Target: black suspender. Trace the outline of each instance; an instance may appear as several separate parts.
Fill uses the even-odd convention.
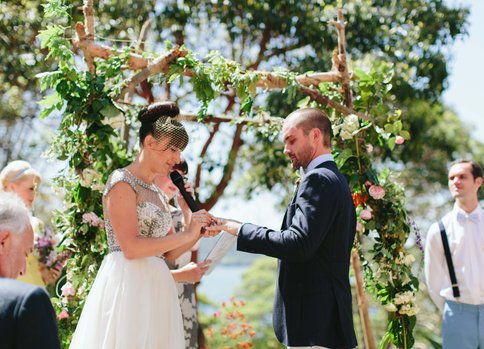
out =
[[[460,297],[460,293],[456,277],[454,268],[450,251],[449,245],[445,228],[441,220],[438,221],[439,226],[445,255],[450,276],[451,284],[452,284],[453,296],[456,298]]]

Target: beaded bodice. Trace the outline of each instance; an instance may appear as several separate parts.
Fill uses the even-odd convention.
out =
[[[168,199],[164,193],[155,185],[144,182],[132,174],[125,168],[114,171],[108,179],[103,195],[103,206],[106,230],[109,252],[121,251],[115,232],[113,230],[109,216],[104,201],[106,196],[117,183],[124,182],[130,185],[136,195],[138,224],[138,233],[140,236],[153,237],[161,237],[166,235],[172,226],[172,220],[168,205]]]

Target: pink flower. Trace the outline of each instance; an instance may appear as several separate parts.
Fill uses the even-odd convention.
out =
[[[371,144],[366,144],[366,149],[368,153],[372,153],[374,148],[373,147]]]
[[[367,186],[372,186],[373,184],[371,181],[367,180],[367,182],[366,180],[364,184]]]
[[[94,227],[97,227],[104,222],[93,212],[87,212],[89,213],[84,213],[82,217],[83,222],[88,224]]]
[[[58,319],[60,320],[69,318],[69,314],[66,309],[63,309],[62,312],[57,315]]]
[[[396,136],[395,143],[396,144],[398,144],[399,145],[404,143],[405,141],[405,139],[401,136]]]
[[[365,209],[360,212],[360,217],[365,220],[371,220],[372,216],[372,214],[370,210]]]
[[[70,282],[66,282],[62,287],[61,289],[63,297],[64,296],[74,296],[75,294],[75,290],[73,286]]]
[[[368,191],[370,196],[376,200],[381,199],[385,196],[385,191],[382,187],[374,185],[372,185],[369,189]]]
[[[361,222],[357,221],[356,226],[356,231],[360,233],[363,233],[365,229],[364,225]]]

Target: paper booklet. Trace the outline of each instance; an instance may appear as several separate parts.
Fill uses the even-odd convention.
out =
[[[205,260],[211,260],[210,267],[205,273],[206,276],[211,273],[214,268],[231,249],[235,243],[237,239],[237,237],[230,234],[224,231],[220,234],[219,238],[211,250],[206,257]]]

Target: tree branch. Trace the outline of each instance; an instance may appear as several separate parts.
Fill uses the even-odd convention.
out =
[[[243,125],[238,124],[236,128],[231,149],[229,155],[228,161],[223,170],[223,175],[221,180],[214,190],[211,196],[203,203],[201,203],[202,208],[209,210],[215,205],[218,200],[223,194],[231,179],[235,168],[236,160],[238,153],[243,142],[241,138],[241,134],[243,129]]]
[[[340,72],[341,82],[342,87],[344,92],[344,99],[345,105],[349,108],[353,108],[352,95],[350,83],[350,76],[348,72],[346,56],[345,28],[347,23],[344,18],[343,11],[340,7],[338,10],[338,21],[331,21],[331,24],[335,25],[338,35],[338,63],[339,63],[336,67],[338,72]]]
[[[123,53],[110,48],[110,47],[98,44],[91,40],[88,40],[86,34],[85,30],[85,26],[81,23],[77,22],[75,26],[76,31],[78,36],[78,41],[74,44],[77,44],[83,51],[85,55],[89,55],[94,58],[108,59],[111,56],[116,55],[120,55]],[[146,58],[134,53],[130,53],[126,69],[137,70],[145,68],[149,64],[152,59]]]
[[[220,123],[216,123],[211,131],[209,136],[202,149],[199,158],[199,162],[197,166],[195,181],[194,185],[197,189],[200,185],[203,160],[209,147],[220,127]]]
[[[87,30],[84,34],[84,40],[89,41],[94,41],[94,35],[95,31],[94,26],[94,15],[93,4],[92,0],[85,0],[84,4],[83,9],[85,20],[85,26]],[[95,68],[94,59],[88,51],[83,48],[86,64],[90,73],[95,74]]]
[[[353,114],[358,114],[356,111],[330,99],[329,97],[323,95],[318,91],[302,86],[300,87],[300,91],[309,96],[318,103],[326,105],[346,115]]]
[[[140,35],[138,39],[136,46],[136,52],[139,53],[143,52],[145,47],[145,43],[151,26],[152,21],[147,19],[144,23],[141,29]],[[152,92],[152,87],[147,78],[139,84],[140,89],[136,92],[148,101],[148,105],[154,102],[154,96]]]
[[[176,46],[165,55],[158,58],[152,62],[146,67],[126,81],[127,86],[121,91],[120,96],[122,96],[129,91],[132,91],[139,84],[144,81],[149,77],[156,74],[161,73],[167,73],[169,68],[170,63],[171,63],[179,57],[185,56],[188,52],[184,50],[180,50],[179,46]]]
[[[93,41],[95,36],[94,35],[95,32],[94,27],[95,29],[94,22],[94,18],[93,1],[91,0],[85,0],[84,2],[83,11],[85,18],[86,31],[87,31],[86,39],[89,40]]]
[[[266,60],[272,57],[282,54],[284,54],[295,49],[297,49],[302,48],[296,43],[292,45],[287,47],[279,48],[275,48],[271,50],[264,55],[263,56],[259,56],[257,60],[255,62],[248,66],[248,69],[257,69],[257,68],[264,58]]]
[[[259,46],[259,52],[256,61],[251,64],[248,68],[249,69],[256,69],[264,58],[264,54],[267,48],[267,43],[269,42],[270,38],[270,29],[271,28],[267,27],[263,31],[261,40]]]

